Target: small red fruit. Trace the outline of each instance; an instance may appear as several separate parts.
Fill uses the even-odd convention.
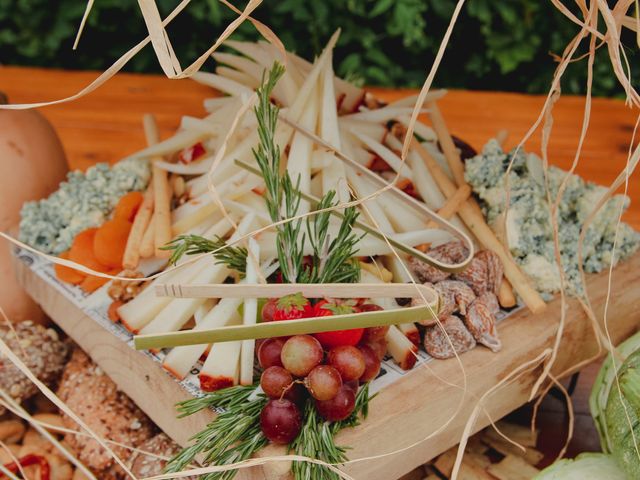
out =
[[[336,396],[329,400],[323,401],[316,400],[316,408],[319,414],[325,419],[329,421],[338,421],[346,419],[353,412],[355,405],[355,401],[356,395],[353,389],[348,386],[343,384]]]
[[[295,294],[287,295],[277,300],[275,309],[273,312],[273,320],[277,321],[307,318],[313,316],[314,311],[308,299],[304,297],[300,292]]]
[[[300,412],[296,405],[290,401],[285,399],[272,399],[266,404],[261,413],[260,418],[260,423],[261,429],[267,439],[276,444],[288,444],[296,438],[300,431],[302,424],[302,420]]]
[[[352,346],[357,345],[363,335],[364,329],[358,327],[357,329],[341,330],[325,332],[319,332],[314,335],[320,342],[325,349],[330,349],[337,346],[349,345]],[[347,303],[338,304],[332,303],[326,300],[322,300],[314,306],[314,316],[320,317],[325,316],[342,315],[352,313],[358,310]]]
[[[270,322],[274,320],[274,314],[277,308],[277,304],[278,300],[277,298],[270,298],[263,306],[261,312],[261,317],[263,322]]]

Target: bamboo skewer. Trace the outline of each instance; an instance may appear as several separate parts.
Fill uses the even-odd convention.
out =
[[[514,287],[525,303],[533,313],[537,313],[546,308],[546,304],[535,289],[531,286],[527,277],[523,274],[518,266],[507,252],[492,230],[486,223],[478,205],[470,198],[460,208],[458,213],[467,226],[475,235],[484,247],[493,251],[498,255],[503,264],[504,274]],[[417,140],[413,137],[411,145],[420,155],[431,172],[434,179],[446,197],[451,197],[455,194],[457,189],[455,184],[445,173],[437,162]]]
[[[348,329],[382,326],[412,322],[416,318],[432,319],[432,323],[435,323],[434,315],[438,313],[437,305],[425,305],[421,306],[401,308],[396,310],[386,310],[351,314],[308,318],[283,322],[266,322],[253,325],[243,325],[222,327],[208,330],[193,331],[189,330],[177,332],[158,334],[138,335],[134,337],[134,347],[139,350],[214,343],[305,334]]]
[[[170,256],[170,252],[162,249],[172,238],[170,209],[171,195],[171,190],[168,181],[168,172],[153,165],[152,173],[154,197],[154,248],[156,257],[165,258]],[[154,115],[146,114],[143,121],[146,139],[149,146],[159,143],[159,135]],[[151,158],[152,163],[163,160],[159,157]]]
[[[389,283],[357,283],[352,284],[336,283],[310,284],[243,284],[193,284],[189,285],[173,284],[158,284],[155,288],[156,296],[168,296],[176,298],[273,298],[298,293],[309,298],[377,298],[381,297],[412,298],[424,298],[431,304],[437,304],[438,294],[430,287],[419,284]]]

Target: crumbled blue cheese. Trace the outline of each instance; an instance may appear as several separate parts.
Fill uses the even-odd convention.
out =
[[[557,216],[561,262],[570,291],[579,294],[582,290],[578,266],[578,245],[582,226],[592,213],[593,208],[606,192],[606,188],[584,181],[579,177],[552,166],[547,169],[546,178],[542,162],[538,156],[520,151],[516,154],[504,152],[496,140],[491,140],[484,148],[482,154],[466,161],[465,177],[480,200],[488,222],[498,230],[506,219],[506,237],[511,253],[522,268],[532,279],[538,291],[548,295],[560,289],[561,282],[555,254],[551,210],[547,195],[554,202],[563,181],[569,176],[564,188]],[[582,262],[584,270],[589,273],[602,271],[614,261],[624,258],[636,250],[640,244],[640,235],[623,222],[616,228],[619,212],[629,206],[628,196],[616,195],[605,203],[596,215],[585,233],[582,251]],[[508,209],[505,215],[507,178],[506,173],[512,159],[509,181],[510,200]],[[614,239],[616,243],[616,259],[612,259]]]
[[[21,210],[20,240],[45,253],[58,254],[68,249],[77,233],[87,228],[98,226],[106,220],[120,198],[125,194],[131,191],[144,189],[149,181],[150,173],[149,161],[131,158],[122,161],[111,167],[103,162],[90,168],[84,173],[77,171],[68,173],[66,182],[61,183],[59,189],[44,200],[26,203]]]

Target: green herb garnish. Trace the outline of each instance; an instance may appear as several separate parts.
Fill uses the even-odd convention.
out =
[[[245,273],[247,254],[247,249],[243,247],[230,246],[221,238],[217,236],[214,240],[210,240],[198,235],[181,235],[161,248],[163,250],[174,250],[169,260],[170,264],[175,264],[184,254],[191,255],[206,253],[212,253],[218,264],[225,264],[231,269],[238,271],[243,277]]]

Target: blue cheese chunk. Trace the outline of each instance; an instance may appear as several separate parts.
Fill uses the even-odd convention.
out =
[[[59,189],[44,200],[25,203],[21,211],[20,240],[45,253],[58,254],[69,249],[74,238],[78,233],[88,228],[97,226],[107,220],[118,201],[123,195],[131,191],[139,191],[145,188],[149,181],[150,171],[148,161],[134,158],[124,160],[111,167],[105,163],[98,164],[88,169],[85,173],[78,171],[70,172],[67,176],[67,181],[60,184]]]
[[[539,157],[522,151],[505,153],[497,141],[492,140],[487,143],[481,154],[467,161],[465,167],[465,177],[478,197],[489,224],[494,226],[502,221],[506,223],[506,238],[512,255],[532,279],[538,291],[548,296],[561,288],[560,272],[557,259],[559,255],[568,289],[572,294],[579,294],[583,291],[578,264],[580,257],[585,272],[599,272],[637,250],[640,243],[640,235],[627,225],[618,221],[619,215],[629,204],[629,198],[618,194],[607,201],[597,213],[593,213],[594,208],[607,192],[606,188],[596,185],[552,165],[545,171]],[[561,184],[563,189],[561,200],[558,205],[556,220],[558,230],[559,252],[555,251],[554,228],[552,220],[552,205],[559,193]],[[581,228],[590,217],[590,224],[583,234]],[[584,236],[582,251],[578,250],[580,235]],[[616,259],[611,258],[615,240]],[[509,192],[509,205],[507,209],[507,188]]]

